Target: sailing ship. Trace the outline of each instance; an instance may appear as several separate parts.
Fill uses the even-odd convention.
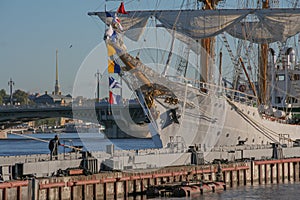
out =
[[[117,12],[90,12],[89,16],[98,16],[107,26],[104,38],[108,48],[109,59],[121,66],[120,77],[134,93],[144,112],[145,116],[145,122],[134,126],[146,126],[151,133],[154,142],[158,148],[167,148],[175,144],[184,147],[195,145],[207,156],[213,148],[239,145],[267,145],[273,143],[281,145],[295,143],[300,137],[300,92],[300,64],[296,61],[295,49],[286,46],[288,38],[296,36],[300,31],[300,8],[270,8],[269,0],[261,1],[261,8],[239,9],[216,9],[220,0],[202,0],[202,9],[188,10],[161,10],[125,11],[122,3]],[[175,72],[170,74],[170,57],[174,56],[170,52],[163,69],[157,71],[143,63],[142,57],[139,53],[135,55],[129,53],[123,41],[123,36],[138,42],[143,33],[150,18],[155,18],[159,24],[154,28],[167,30],[173,39],[181,42],[186,46],[181,55],[195,54],[199,61],[195,67],[200,73],[192,72],[194,79],[188,76],[191,67],[186,58],[180,58],[185,62],[173,67]],[[226,79],[222,73],[222,53],[219,54],[219,67],[217,67],[215,56],[215,39],[219,34],[224,39],[223,44],[233,62],[234,78],[230,81]],[[233,57],[226,37],[231,37],[239,40],[241,45],[247,46],[246,54],[251,54],[250,49],[257,47],[259,54],[257,59],[258,71],[257,79],[250,70],[255,64],[243,56]],[[280,44],[279,53],[272,48],[272,44]],[[172,44],[170,49],[175,48]]]

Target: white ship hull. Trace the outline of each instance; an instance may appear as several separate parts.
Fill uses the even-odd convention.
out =
[[[300,138],[299,126],[285,123],[284,120],[268,117],[268,118],[261,114],[256,106],[255,102],[251,101],[245,102],[233,101],[227,98],[224,94],[220,95],[215,91],[208,91],[207,93],[199,92],[199,89],[188,89],[188,93],[194,92],[193,104],[198,100],[198,105],[189,108],[187,104],[185,109],[181,108],[182,113],[178,112],[180,116],[179,123],[170,122],[169,126],[165,125],[167,109],[163,109],[165,105],[160,107],[159,110],[164,110],[156,121],[159,126],[158,131],[163,145],[167,146],[170,141],[170,137],[181,137],[185,146],[196,145],[204,152],[208,152],[215,148],[230,147],[238,145],[241,142],[247,145],[265,145],[273,143],[279,143],[289,145],[291,145],[293,141]]]
[[[259,159],[272,157],[272,152],[271,143],[280,143],[292,147],[292,141],[300,138],[299,126],[295,125],[281,123],[279,120],[275,121],[271,118],[266,119],[258,112],[258,108],[253,106],[253,102],[244,102],[232,101],[222,95],[219,96],[214,93],[201,93],[193,89],[197,97],[201,106],[196,109],[187,107],[184,111],[180,113],[179,123],[175,123],[166,116],[169,116],[165,105],[158,99],[157,109],[164,110],[153,125],[153,122],[148,125],[151,132],[158,135],[153,135],[153,141],[160,139],[164,148],[156,149],[145,149],[135,153],[125,152],[117,153],[112,157],[104,161],[104,164],[113,169],[124,169],[125,166],[130,166],[134,168],[154,168],[167,166],[192,164],[191,155],[188,146],[197,146],[203,161],[211,162],[215,159],[226,159],[230,160],[239,159],[249,159],[253,157]],[[297,155],[299,148],[285,148],[284,153],[285,156],[293,156]],[[244,142],[244,145],[239,145],[240,140]],[[155,125],[159,125],[157,129],[153,128]],[[233,155],[228,155],[231,150]],[[240,153],[242,149],[244,154]]]

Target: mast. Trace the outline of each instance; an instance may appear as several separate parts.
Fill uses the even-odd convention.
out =
[[[263,43],[260,47],[259,67],[259,89],[260,91],[259,100],[262,104],[266,104],[268,103],[267,100],[268,98],[266,94],[267,94],[268,85],[267,80],[268,74],[267,72],[268,56],[269,45],[267,43]],[[268,9],[269,7],[269,0],[263,0],[262,5],[262,9]]]
[[[215,38],[204,38],[206,39],[201,39],[201,47],[205,49],[204,53],[202,50],[201,53],[201,74],[200,81],[205,82],[206,82],[210,79],[210,75],[208,67],[209,67],[209,57],[213,57],[214,55],[214,50]],[[216,6],[220,0],[198,0],[199,2],[203,2],[203,6],[202,9],[205,10],[212,10],[216,9]]]

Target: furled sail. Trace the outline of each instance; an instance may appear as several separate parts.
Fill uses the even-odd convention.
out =
[[[236,24],[231,28],[227,30],[228,33],[237,38],[249,40],[256,43],[270,43],[278,41],[282,42],[286,41],[289,37],[293,36],[300,32],[300,9],[266,9],[262,10],[256,10],[253,12],[257,17],[260,20],[256,22],[240,22]]]
[[[244,18],[248,14],[240,10],[234,10],[231,12],[225,12],[228,10],[219,10],[216,12],[213,10],[183,10],[185,11],[169,12],[162,11],[155,13],[155,17],[167,28],[171,29],[175,28],[175,30],[194,39],[198,39],[210,37],[215,36],[223,32],[232,25],[238,22]]]
[[[146,12],[131,12],[127,14],[118,14],[118,18],[119,18],[122,24],[123,29],[125,32],[126,37],[134,41],[137,41],[142,34],[147,24],[148,19],[152,14],[152,12],[148,12],[144,11]],[[108,18],[107,16],[107,12],[89,12],[88,15],[97,15],[102,21],[108,25],[111,24],[112,18]]]
[[[215,36],[226,31],[234,37],[245,39],[258,43],[273,42],[278,41],[283,42],[288,38],[300,32],[300,9],[267,9],[263,10],[259,9],[243,9],[241,10],[229,9],[223,10],[181,10],[147,11],[131,11],[127,14],[122,14],[118,15],[126,32],[125,35],[131,39],[138,40],[144,29],[147,23],[148,18],[152,16],[159,20],[163,26],[169,29],[174,29],[180,33],[189,37],[195,40]],[[88,15],[97,15],[99,18],[108,24],[105,12],[93,12]],[[246,18],[249,14],[257,17],[258,21],[250,21]],[[126,31],[135,29],[135,31]]]

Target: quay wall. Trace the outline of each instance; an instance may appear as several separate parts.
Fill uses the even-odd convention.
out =
[[[31,199],[35,200],[58,199],[98,199],[102,200],[107,199],[131,199],[135,195],[145,194],[147,187],[151,185],[161,185],[165,183],[172,183],[193,180],[201,180],[205,182],[220,180],[224,181],[227,187],[236,187],[242,185],[261,184],[298,182],[300,178],[300,158],[287,158],[289,159],[271,160],[254,160],[247,162],[238,162],[225,164],[195,165],[187,166],[169,167],[153,170],[136,170],[132,172],[103,172],[86,176],[84,175],[58,177],[34,178],[27,180],[18,180],[0,183],[0,199],[6,200],[13,199]]]

